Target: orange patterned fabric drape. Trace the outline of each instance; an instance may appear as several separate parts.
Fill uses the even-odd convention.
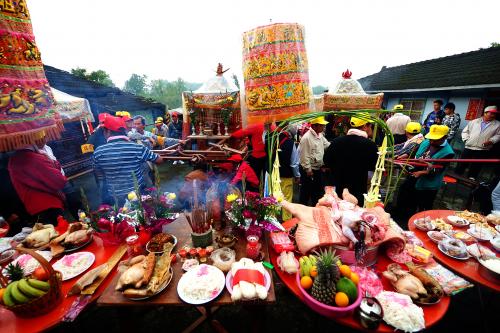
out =
[[[309,112],[309,102],[311,91],[309,83],[307,55],[304,40],[304,27],[298,24],[279,23],[256,28],[243,34],[243,73],[245,85],[245,100],[248,111],[247,118],[249,124],[283,120],[293,115]]]
[[[58,138],[63,127],[61,119],[53,109],[54,100],[47,80],[44,71],[40,53],[37,47],[33,33],[30,17],[25,0],[6,0],[0,2],[0,151],[9,151],[33,143],[45,134],[50,139]]]

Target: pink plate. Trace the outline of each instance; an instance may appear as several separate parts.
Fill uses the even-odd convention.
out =
[[[233,282],[233,277],[231,271],[229,271],[226,276],[226,287],[228,290],[231,295],[233,290],[232,286]],[[269,274],[267,270],[265,270],[265,275],[264,273],[265,281],[265,287],[267,291],[269,291],[271,283],[271,279]]]

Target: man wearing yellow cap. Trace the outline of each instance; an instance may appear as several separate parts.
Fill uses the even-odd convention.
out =
[[[396,159],[406,159],[414,156],[419,146],[424,139],[423,135],[421,133],[421,125],[416,122],[410,122],[406,125],[405,132],[407,140],[402,143],[394,145],[394,155]]]
[[[162,117],[158,117],[155,122],[155,127],[152,129],[152,133],[158,136],[165,137],[163,138],[167,137],[168,133],[168,126],[164,124],[163,119]]]
[[[401,223],[406,224],[409,218],[416,212],[432,209],[434,200],[442,184],[445,168],[450,163],[429,163],[427,168],[420,168],[410,174],[401,186],[399,190],[397,201],[397,211],[395,215]],[[427,139],[422,142],[415,156],[418,159],[446,159],[453,158],[454,152],[447,140],[447,136],[449,132],[449,128],[444,125],[431,125],[429,132],[425,137]]]
[[[324,137],[323,132],[327,123],[328,123],[323,116],[315,118],[311,122],[311,127],[308,132],[304,134],[299,144],[300,158],[301,190],[300,188],[300,204],[308,205],[310,199],[313,206],[314,206],[323,194],[323,188],[321,170],[320,170],[323,165],[323,159],[324,151],[331,143]]]
[[[376,145],[372,140],[368,139],[373,134],[372,121],[369,114],[365,113],[360,113],[358,117],[351,117],[350,122],[351,127],[345,136],[339,137],[333,140],[330,146],[325,152],[324,161],[325,165],[330,169],[332,184],[335,188],[338,195],[341,196],[344,189],[348,189],[358,200],[359,205],[363,206],[364,199],[363,194],[367,192],[368,182],[368,172],[374,170],[378,156],[378,149]]]

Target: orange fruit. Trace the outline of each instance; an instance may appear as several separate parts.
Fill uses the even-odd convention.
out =
[[[312,266],[310,270],[310,272],[309,272],[311,277],[314,278],[318,275],[317,266]]]
[[[358,286],[359,280],[359,275],[357,273],[353,272],[351,272],[350,278],[356,286],[357,284]]]
[[[349,266],[345,265],[341,265],[340,268],[341,275],[345,277],[349,278],[351,274],[351,270],[350,270]]]
[[[313,281],[311,277],[309,276],[303,276],[300,281],[302,288],[306,289],[306,290],[311,288],[313,284]]]
[[[335,296],[335,302],[338,307],[345,307],[349,305],[349,300],[348,295],[343,292],[337,292]]]
[[[0,288],[0,304],[3,304],[3,295],[6,289],[7,288]]]

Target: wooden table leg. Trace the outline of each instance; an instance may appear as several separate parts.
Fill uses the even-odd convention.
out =
[[[196,308],[201,314],[201,316],[184,330],[183,329],[182,333],[189,333],[195,330],[199,326],[206,321],[209,321],[215,331],[222,333],[226,333],[227,332],[219,322],[213,319],[213,315],[219,308],[219,306],[212,307],[206,306],[197,306]],[[214,322],[216,323],[214,327]]]

